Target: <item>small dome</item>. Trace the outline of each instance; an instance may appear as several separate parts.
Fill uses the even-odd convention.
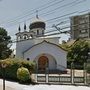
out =
[[[37,18],[33,20],[29,27],[31,29],[29,30],[36,28],[44,28],[45,30],[45,22],[42,20],[38,18]]]

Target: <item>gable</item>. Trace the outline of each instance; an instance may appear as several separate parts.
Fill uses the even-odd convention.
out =
[[[41,48],[42,47],[44,49],[48,47],[48,49],[50,48],[54,49],[53,48],[55,49],[56,48],[61,51],[66,53],[66,50],[65,50],[59,46],[53,43],[47,42],[45,39],[43,42],[36,44],[24,51],[23,53],[27,52],[36,48]]]

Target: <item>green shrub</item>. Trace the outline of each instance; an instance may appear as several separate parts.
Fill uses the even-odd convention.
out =
[[[17,72],[18,68],[22,67],[21,66],[26,68],[30,71],[33,72],[34,70],[35,64],[33,62],[25,60],[22,60],[14,58],[14,59],[9,58],[7,59],[6,59],[2,61],[0,61],[0,77],[4,76],[3,75],[2,71],[3,73],[1,66],[2,63],[5,63],[7,67],[5,69],[5,76],[7,79],[16,80],[14,81],[18,80],[17,77]]]
[[[90,63],[88,63],[86,69],[88,74],[89,72],[90,74]]]
[[[20,82],[25,82],[29,80],[30,80],[30,74],[28,69],[23,67],[22,67],[18,69],[17,72],[17,78],[18,78]]]

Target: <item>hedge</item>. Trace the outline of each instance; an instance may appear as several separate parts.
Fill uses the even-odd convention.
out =
[[[18,80],[17,77],[17,72],[18,68],[23,67],[27,68],[30,72],[30,73],[34,71],[35,67],[35,63],[30,61],[17,59],[15,57],[14,59],[8,58],[9,59],[1,60],[0,63],[0,77],[3,77],[3,70],[6,70],[5,71],[5,78],[13,80]],[[6,64],[6,68],[4,69],[2,67],[2,63],[5,64]]]

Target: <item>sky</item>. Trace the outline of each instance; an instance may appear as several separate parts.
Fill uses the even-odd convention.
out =
[[[56,25],[58,26],[56,27],[62,28],[68,26],[70,26],[70,17],[77,15],[79,15],[90,12],[90,0],[0,0],[0,27],[2,27],[6,29],[8,33],[12,38],[12,40],[16,39],[15,33],[16,34],[18,31],[19,24],[23,32],[23,26],[25,22],[27,26],[27,30],[29,30],[29,28],[28,28],[30,24],[33,20],[33,18],[34,20],[37,13],[36,12],[38,9],[38,14],[39,18],[40,18],[45,21],[46,25],[46,32],[56,30],[56,31],[52,33],[59,32],[53,27],[51,26]],[[71,36],[68,34],[61,34],[57,36],[61,36],[60,41],[62,40],[66,40]],[[68,30],[70,30],[70,28],[65,29]]]

